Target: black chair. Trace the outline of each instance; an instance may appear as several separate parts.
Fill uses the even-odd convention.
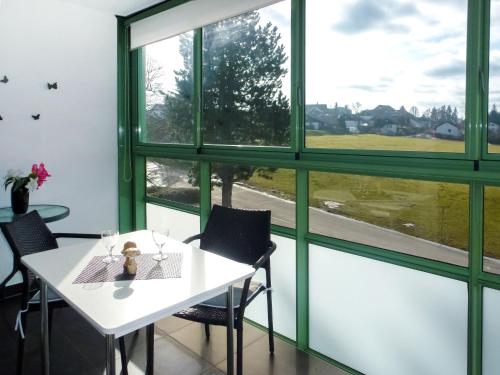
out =
[[[1,229],[9,244],[13,253],[13,270],[6,280],[2,284],[4,285],[15,273],[20,272],[23,278],[21,307],[18,314],[16,322],[16,328],[19,332],[17,367],[17,374],[21,375],[23,371],[24,341],[27,325],[27,313],[40,310],[40,299],[39,284],[34,276],[21,262],[21,257],[27,255],[58,248],[57,238],[70,238],[99,239],[100,235],[92,234],[52,233],[41,218],[37,211],[33,211],[10,223],[4,223],[0,225]],[[67,306],[63,299],[48,287],[49,334],[52,323],[52,317],[53,309]],[[127,373],[127,363],[124,340],[122,336],[119,340],[122,361],[123,375]]]
[[[271,275],[270,256],[277,247],[270,239],[270,233],[271,211],[243,210],[214,205],[203,233],[190,237],[183,242],[188,243],[199,238],[201,249],[226,257],[235,261],[252,265],[255,269],[264,268],[266,273],[266,285],[256,282],[249,278],[244,281],[243,286],[235,286],[233,294],[234,308],[234,327],[237,332],[237,374],[242,375],[243,321],[246,306],[250,303],[262,292],[267,292],[268,325],[269,347],[270,353],[274,352],[271,281]],[[208,340],[210,336],[209,325],[228,326],[227,301],[225,293],[173,315],[177,317],[205,324],[205,332]]]

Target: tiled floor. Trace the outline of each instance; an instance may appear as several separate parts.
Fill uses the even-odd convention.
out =
[[[224,375],[226,368],[225,335],[225,327],[211,327],[211,336],[209,342],[205,339],[203,326],[171,317],[157,323],[155,334],[155,374],[196,375]],[[56,375],[102,375],[104,371],[104,339],[69,307],[55,311],[51,349],[51,374]],[[286,342],[275,338],[275,356],[269,356],[267,333],[247,324],[244,329],[244,375],[295,375],[346,375],[346,373],[327,363],[297,350]],[[5,375],[15,374],[17,336],[13,331],[19,300],[10,299],[0,303],[0,374]],[[26,346],[24,374],[35,375],[40,374],[39,335],[39,316],[37,312],[30,314]],[[129,357],[128,370],[131,375],[144,374],[146,352],[144,329],[137,335],[129,335],[126,340]],[[117,357],[117,368],[120,369],[120,361]]]

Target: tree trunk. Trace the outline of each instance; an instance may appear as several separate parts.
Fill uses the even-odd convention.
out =
[[[222,206],[227,207],[232,207],[232,199],[233,181],[233,177],[232,172],[229,176],[225,176],[222,178]]]

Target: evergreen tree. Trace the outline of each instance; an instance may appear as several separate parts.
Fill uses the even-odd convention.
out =
[[[289,146],[290,109],[289,101],[282,91],[282,80],[287,72],[285,64],[288,58],[285,52],[278,29],[270,23],[262,26],[258,10],[243,15],[222,21],[204,28],[203,43],[203,138],[204,143],[267,146]],[[192,142],[193,122],[190,108],[193,89],[192,54],[192,39],[183,37],[180,44],[180,52],[184,60],[184,67],[176,72],[176,90],[165,96],[166,123],[172,125],[162,130],[174,134],[177,142]],[[233,182],[246,179],[252,176],[254,168],[246,166],[236,166],[225,164],[214,164],[212,171],[222,181],[222,204],[231,207]]]

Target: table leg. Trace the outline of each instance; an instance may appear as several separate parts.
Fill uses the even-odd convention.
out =
[[[228,310],[227,319],[227,375],[233,375],[234,371],[233,341],[234,317],[233,294],[233,287],[231,284],[228,288],[227,297],[227,306]]]
[[[40,280],[40,300],[41,322],[41,343],[42,365],[42,375],[49,375],[50,371],[49,348],[49,336],[48,309],[47,288],[47,284],[44,280]]]
[[[147,351],[147,356],[146,375],[153,375],[154,373],[154,324],[149,324],[146,328]]]
[[[115,338],[113,334],[109,334],[111,335],[105,335],[106,353],[106,375],[115,375],[116,371],[115,354]]]

